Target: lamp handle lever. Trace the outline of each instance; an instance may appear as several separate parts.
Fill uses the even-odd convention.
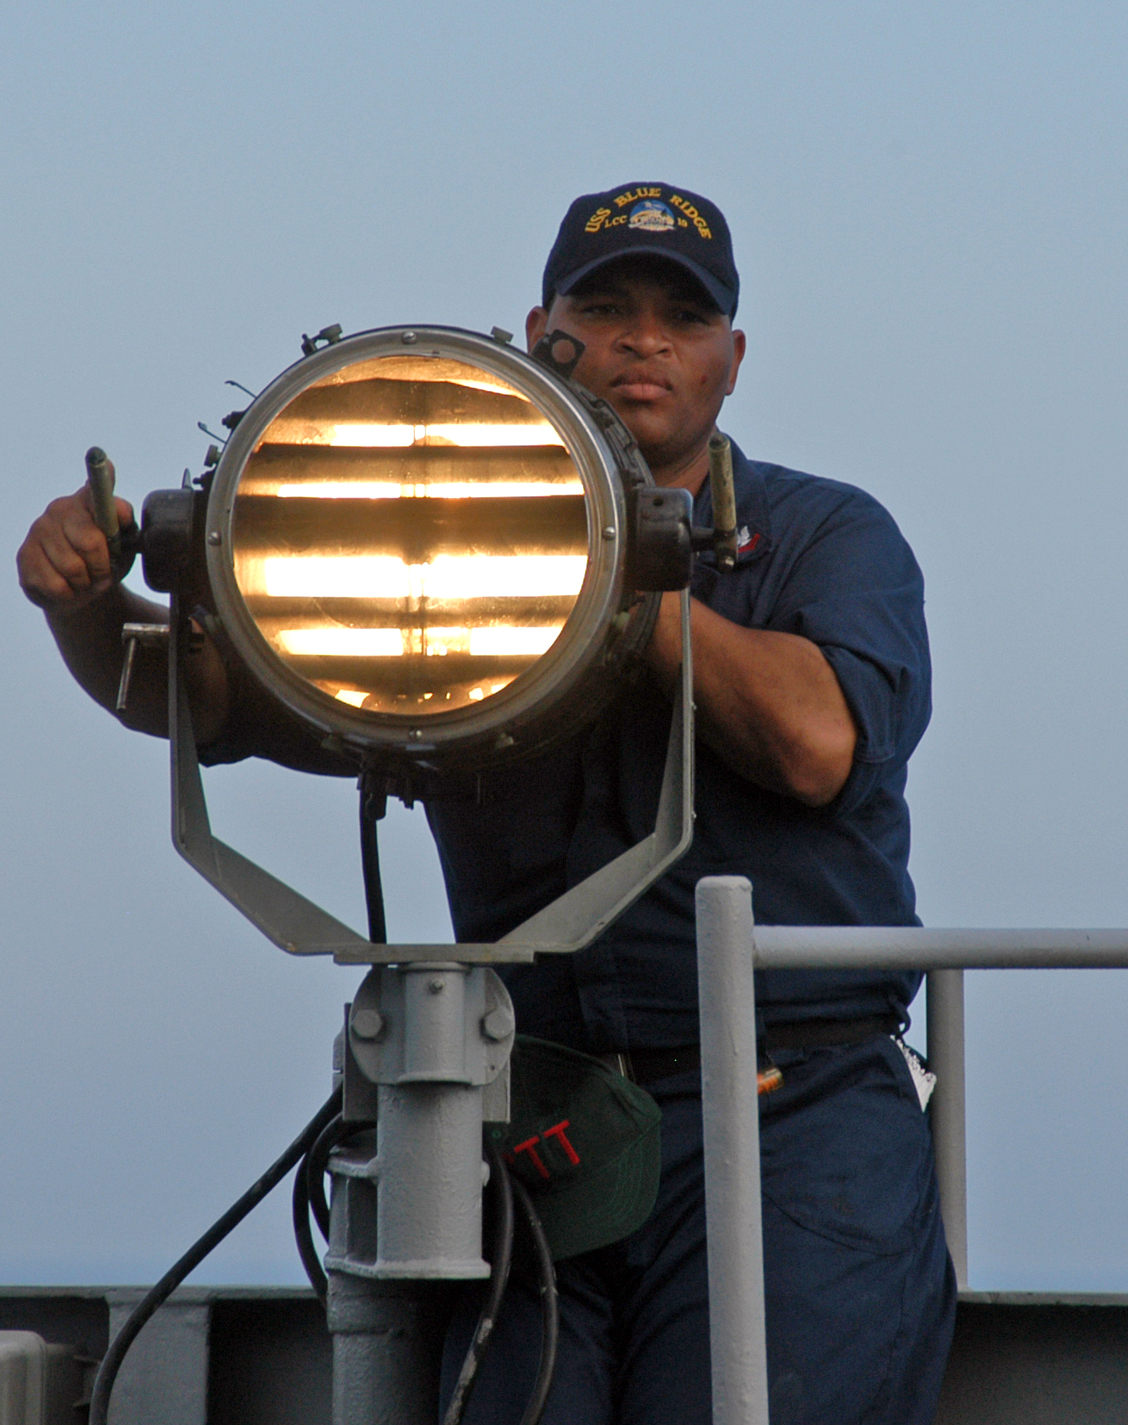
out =
[[[713,542],[718,569],[727,572],[735,566],[737,551],[737,523],[731,445],[729,439],[716,432],[710,439],[708,445],[710,468],[710,480],[714,520]]]
[[[171,635],[170,624],[127,622],[122,626],[122,640],[124,648],[123,662],[115,708],[117,714],[126,710],[137,647],[167,649]]]
[[[113,465],[102,448],[93,445],[86,453],[87,482],[91,493],[95,521],[110,544],[111,554],[115,555],[119,552],[114,543],[119,537],[120,529],[113,495],[115,474]]]

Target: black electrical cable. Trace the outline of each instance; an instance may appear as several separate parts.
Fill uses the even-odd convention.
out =
[[[387,943],[386,917],[381,878],[377,824],[386,815],[387,797],[376,774],[369,771],[361,774],[358,785],[360,793],[359,803],[362,870],[365,892],[370,942],[381,944]]]
[[[310,1205],[321,1235],[327,1240],[329,1235],[329,1209],[324,1183],[329,1157],[333,1148],[344,1139],[355,1133],[373,1127],[371,1123],[346,1121],[339,1116],[327,1125],[307,1154],[303,1167]]]
[[[475,1329],[448,1407],[441,1425],[460,1425],[484,1353],[494,1328],[507,1285],[511,1266],[514,1225],[513,1191],[509,1172],[495,1143],[487,1132],[485,1142],[490,1164],[490,1183],[496,1187],[497,1207],[490,1287],[479,1314]]]
[[[341,1092],[338,1088],[302,1132],[258,1181],[202,1235],[147,1294],[132,1312],[110,1346],[98,1369],[90,1401],[89,1425],[106,1425],[111,1392],[125,1355],[147,1321],[183,1281],[206,1257],[284,1178],[289,1171],[304,1157],[326,1126],[340,1111]]]
[[[311,1210],[322,1236],[329,1241],[329,1207],[325,1192],[324,1180],[330,1154],[335,1146],[352,1135],[373,1127],[369,1122],[346,1122],[339,1113],[323,1129],[304,1157],[295,1176],[292,1198],[292,1218],[297,1249],[311,1287],[323,1305],[327,1304],[328,1283],[312,1234],[310,1219]]]
[[[521,1425],[538,1425],[547,1401],[555,1366],[559,1328],[559,1317],[555,1271],[550,1248],[542,1225],[527,1191],[520,1179],[514,1176],[511,1180],[514,1193],[525,1217],[533,1238],[540,1281],[543,1330],[538,1374]]]
[[[307,1197],[314,1219],[323,1238],[328,1242],[329,1232],[329,1204],[325,1189],[325,1178],[330,1150],[340,1140],[343,1121],[337,1118],[324,1131],[303,1162],[300,1172],[305,1179]],[[329,1135],[323,1154],[318,1149]]]
[[[306,1169],[308,1155],[299,1166],[294,1178],[292,1198],[292,1222],[298,1253],[311,1286],[322,1305],[327,1307],[328,1281],[313,1239],[310,1222],[310,1201]]]

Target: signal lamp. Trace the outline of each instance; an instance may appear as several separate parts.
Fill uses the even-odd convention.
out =
[[[183,855],[276,943],[295,953],[329,953],[348,961],[434,960],[437,946],[387,946],[364,939],[211,835],[183,674],[190,604],[204,583],[215,612],[208,624],[261,688],[331,751],[355,759],[366,789],[393,788],[407,800],[445,778],[534,754],[591,720],[614,695],[650,637],[662,590],[681,590],[683,656],[655,831],[494,945],[457,946],[459,961],[513,960],[587,945],[685,850],[692,829],[692,714],[688,584],[694,548],[716,543],[717,531],[692,529],[689,492],[656,488],[633,439],[612,409],[569,378],[584,348],[576,339],[554,331],[528,357],[504,338],[441,327],[395,327],[342,338],[338,327],[302,341],[304,356],[225,423],[233,432],[198,489],[155,491],[144,502],[141,530],[115,535],[124,554],[139,546],[148,585],[173,595],[169,657],[175,843]],[[125,704],[133,648],[168,632],[163,626],[129,625],[119,708]],[[93,449],[88,458],[92,488],[105,484],[105,456]]]

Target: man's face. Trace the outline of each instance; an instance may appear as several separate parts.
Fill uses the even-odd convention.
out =
[[[530,350],[544,332],[560,329],[584,342],[586,348],[575,372],[576,379],[610,403],[633,434],[659,483],[688,483],[693,489],[704,474],[707,443],[725,396],[733,390],[745,346],[743,332],[735,331],[691,276],[675,264],[656,258],[628,257],[604,265],[566,296],[556,296],[549,310],[539,307],[528,314],[527,329]]]

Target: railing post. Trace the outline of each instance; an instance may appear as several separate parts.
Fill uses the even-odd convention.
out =
[[[938,1078],[930,1103],[930,1112],[942,1216],[959,1289],[967,1288],[967,1211],[964,1024],[964,978],[962,969],[929,971],[927,979],[927,1029],[929,1066]]]
[[[763,1272],[755,1004],[752,948],[751,884],[743,877],[708,877],[697,883],[696,902],[700,1012],[713,1418],[714,1425],[769,1425]]]

